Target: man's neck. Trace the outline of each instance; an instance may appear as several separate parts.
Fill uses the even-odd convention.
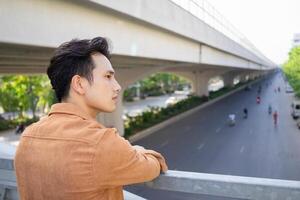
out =
[[[98,112],[95,110],[87,106],[85,103],[71,99],[72,98],[68,98],[64,100],[62,100],[62,103],[69,103],[73,104],[88,115],[91,120],[97,121],[96,117],[97,117]]]

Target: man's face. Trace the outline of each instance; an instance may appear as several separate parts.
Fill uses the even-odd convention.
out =
[[[116,80],[114,75],[114,71],[109,60],[106,57],[99,53],[96,53],[91,56],[94,63],[95,67],[93,71],[93,80],[89,86],[86,89],[85,98],[86,96],[86,102],[89,107],[99,112],[112,112],[115,110],[118,98],[121,88],[119,84]]]

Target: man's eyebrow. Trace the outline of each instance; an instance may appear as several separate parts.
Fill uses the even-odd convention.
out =
[[[109,73],[110,75],[114,75],[116,73],[114,71],[110,70],[109,70],[105,73]]]

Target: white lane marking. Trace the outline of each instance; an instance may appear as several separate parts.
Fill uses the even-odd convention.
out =
[[[244,147],[243,145],[240,150],[240,153],[243,153],[245,148]]]
[[[218,128],[217,130],[216,128],[216,133],[218,133],[221,129],[222,128]]]
[[[196,148],[199,150],[201,150],[205,145],[205,143],[203,143]]]
[[[161,144],[160,147],[162,147],[166,146],[169,142],[169,140],[167,140],[167,141]]]

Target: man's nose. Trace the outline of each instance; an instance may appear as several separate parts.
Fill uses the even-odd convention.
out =
[[[119,83],[117,82],[119,81],[116,81],[115,90],[115,92],[116,90],[119,94],[121,90],[122,89]]]

